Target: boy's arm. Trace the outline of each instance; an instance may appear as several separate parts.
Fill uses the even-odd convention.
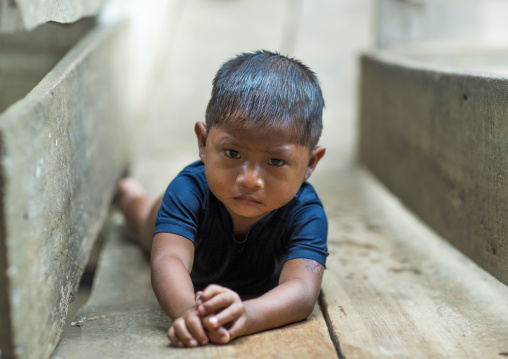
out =
[[[157,233],[154,239],[151,256],[151,276],[153,289],[161,307],[174,322],[168,332],[168,337],[174,345],[183,346],[195,346],[208,343],[208,339],[197,312],[193,285],[189,275],[192,268],[194,255],[194,244],[189,240],[179,235],[168,233]]]
[[[287,261],[284,266],[281,273],[278,286],[260,297],[250,300],[244,302],[248,319],[248,327],[245,334],[249,334],[295,322],[300,321],[308,317],[312,312],[319,295],[324,268],[321,264],[315,261],[307,259],[298,258]]]
[[[156,296],[162,308],[171,319],[174,320],[179,317],[195,304],[193,285],[189,275],[193,265],[194,249],[193,243],[188,239],[175,234],[167,233],[157,233],[154,238],[151,255],[151,275],[152,285]]]
[[[282,270],[278,286],[260,297],[245,301],[240,306],[235,292],[216,286],[205,289],[202,296],[203,302],[198,309],[201,315],[208,315],[206,325],[213,328],[230,323],[229,332],[231,339],[244,335],[250,334],[302,320],[312,313],[319,294],[324,267],[316,261],[298,258],[287,261]],[[216,315],[211,314],[220,310]]]

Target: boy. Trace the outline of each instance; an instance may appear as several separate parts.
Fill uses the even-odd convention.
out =
[[[188,166],[172,181],[163,197],[156,200],[145,195],[139,184],[130,178],[119,183],[117,199],[127,224],[139,237],[143,247],[151,252],[152,285],[160,305],[173,321],[168,336],[173,345],[192,347],[209,343],[226,343],[237,337],[302,320],[311,314],[319,294],[326,257],[327,220],[321,202],[311,185],[306,182],[325,153],[324,147],[316,146],[321,133],[324,102],[318,81],[314,73],[299,61],[264,50],[240,55],[226,62],[219,70],[213,82],[212,95],[206,111],[206,124],[199,122],[195,124],[200,160]]]

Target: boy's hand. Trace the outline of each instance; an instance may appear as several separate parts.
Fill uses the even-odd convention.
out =
[[[219,344],[224,344],[244,334],[247,330],[248,320],[246,311],[240,296],[235,292],[227,288],[217,285],[208,285],[202,292],[198,292],[196,296],[197,311],[202,318],[202,322],[206,329],[210,341]]]
[[[181,317],[174,320],[173,324],[168,331],[168,336],[171,342],[174,346],[183,347],[185,346],[190,347],[195,347],[199,345],[206,345],[209,341],[204,328],[196,306],[189,308]]]

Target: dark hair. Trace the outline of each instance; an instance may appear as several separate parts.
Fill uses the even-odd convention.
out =
[[[268,129],[290,131],[291,136],[302,145],[313,148],[317,143],[322,131],[322,113],[324,105],[324,101],[317,77],[310,69],[298,60],[264,50],[251,53],[243,53],[229,60],[222,65],[213,81],[212,95],[206,110],[206,122],[208,129],[213,126],[233,128],[245,128],[251,126],[262,126]]]

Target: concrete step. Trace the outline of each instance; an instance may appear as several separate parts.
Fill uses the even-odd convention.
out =
[[[71,23],[76,21],[83,17],[91,16],[97,13],[106,0],[83,0],[70,2],[66,0],[48,4],[45,0],[18,0],[14,1],[6,0],[0,0],[0,7],[2,10],[0,13],[0,33],[8,33],[30,31],[40,25],[48,22]]]
[[[464,59],[468,56],[450,52],[440,55],[427,53],[419,59],[418,53],[376,52],[364,56],[362,62],[360,133],[360,158],[387,187],[435,230],[473,260],[501,281],[508,285],[508,222],[505,217],[508,212],[508,144],[508,108],[505,101],[508,96],[508,79],[505,75],[467,70],[459,67],[445,67],[443,63],[451,64],[453,59]],[[483,61],[477,53],[469,63],[487,65],[489,61]],[[484,59],[490,57],[489,53],[484,53]]]
[[[118,102],[123,84],[123,67],[116,54],[124,39],[126,25],[118,24],[93,29],[83,37],[28,95],[16,102],[0,115],[0,289],[0,345],[2,358],[47,358],[58,343],[66,317],[68,304],[72,299],[92,247],[111,203],[116,181],[125,170],[127,163],[125,133],[126,128]]]

